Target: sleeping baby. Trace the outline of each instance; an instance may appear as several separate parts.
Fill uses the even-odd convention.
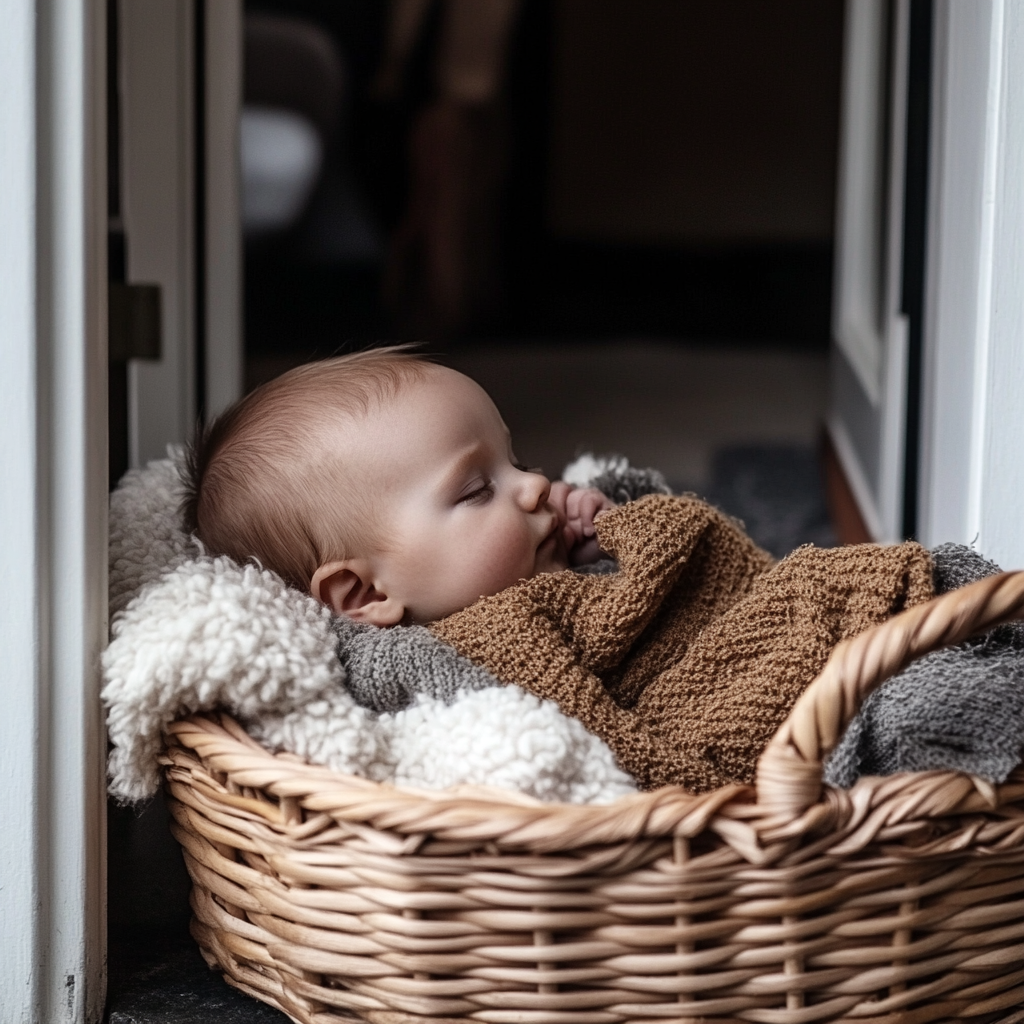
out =
[[[211,553],[256,560],[328,606],[340,619],[376,629],[419,625],[498,679],[552,700],[610,745],[620,765],[645,789],[676,782],[696,792],[752,779],[759,754],[837,643],[933,595],[932,559],[918,543],[801,549],[778,563],[756,546],[736,522],[696,498],[652,495],[616,507],[601,491],[554,482],[518,462],[501,416],[483,389],[467,377],[399,349],[378,349],[298,367],[253,392],[212,424],[191,450],[185,522]],[[610,572],[585,571],[607,555],[615,560]]]

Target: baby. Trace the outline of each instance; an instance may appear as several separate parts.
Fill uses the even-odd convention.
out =
[[[372,350],[299,367],[256,390],[217,421],[193,450],[186,523],[210,551],[243,560],[252,557],[332,608],[336,614],[380,627],[436,621],[527,578],[598,560],[594,518],[614,504],[599,491],[551,481],[516,460],[508,430],[486,392],[470,378],[396,347]]]
[[[381,349],[299,367],[252,393],[214,423],[191,451],[186,523],[211,552],[259,561],[342,616],[376,628],[427,623],[434,636],[499,679],[552,700],[610,745],[620,765],[644,788],[676,782],[697,791],[751,779],[761,750],[837,643],[932,595],[931,559],[918,544],[799,550],[778,564],[752,543],[737,523],[695,498],[652,495],[617,507],[598,491],[553,482],[517,462],[506,426],[486,393],[469,378],[399,349]],[[598,576],[563,571],[597,559],[603,551],[617,559],[619,571]]]

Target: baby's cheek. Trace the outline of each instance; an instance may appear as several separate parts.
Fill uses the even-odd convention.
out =
[[[490,582],[490,591],[494,593],[513,585],[522,579],[532,575],[535,552],[535,547],[530,536],[506,536],[501,543],[493,546],[483,559],[487,567],[487,575]]]
[[[487,576],[490,583],[490,591],[496,592],[514,584],[523,577],[525,570],[525,561],[519,552],[514,548],[510,546],[501,551],[493,553],[489,560]]]

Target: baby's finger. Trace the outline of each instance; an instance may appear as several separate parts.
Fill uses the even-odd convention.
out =
[[[605,508],[607,499],[599,492],[591,490],[581,499],[580,515],[584,534],[588,537],[595,535],[594,519],[598,512]]]
[[[579,511],[582,498],[587,493],[587,489],[581,488],[575,488],[570,490],[566,497],[566,511],[567,517],[571,519],[579,517]]]
[[[548,500],[554,507],[564,514],[566,513],[568,501],[574,492],[571,486],[562,481],[553,481],[550,486],[549,496]]]

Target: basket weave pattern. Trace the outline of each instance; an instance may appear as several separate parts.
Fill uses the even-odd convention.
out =
[[[602,806],[549,805],[485,787],[418,793],[342,775],[261,749],[227,716],[195,716],[172,725],[163,761],[174,828],[193,880],[193,932],[207,960],[233,984],[306,1024],[332,1024],[358,1017],[376,1024],[409,1024],[429,1017],[511,1024],[600,1024],[709,1020],[795,1024],[836,1020],[897,1024],[966,1019],[1011,1024],[1024,1017],[1024,907],[1024,770],[999,786],[949,771],[863,779],[849,792],[821,786],[821,764],[868,693],[914,658],[1024,613],[1024,572],[984,580],[916,608],[840,646],[762,756],[756,786],[731,786],[697,797],[671,786]]]

